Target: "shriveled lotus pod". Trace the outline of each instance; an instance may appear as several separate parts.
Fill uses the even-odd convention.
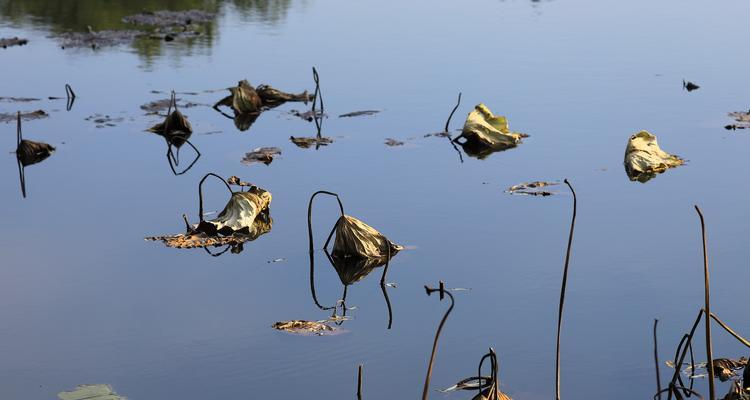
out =
[[[171,103],[167,113],[167,116],[163,122],[153,126],[154,127],[149,128],[149,131],[165,136],[182,135],[188,135],[192,133],[192,128],[190,123],[187,119],[177,108],[175,93],[173,91],[172,94]],[[174,111],[172,111],[172,107],[174,107]]]
[[[497,150],[513,147],[520,143],[523,137],[528,136],[520,133],[510,131],[507,119],[503,116],[496,116],[483,104],[479,104],[468,115],[461,134],[456,140],[462,137],[466,139],[466,143],[481,147],[482,146]]]
[[[387,258],[389,249],[392,256],[404,247],[393,243],[378,231],[362,221],[352,216],[344,215],[338,219],[336,226],[336,235],[331,254],[342,257],[381,258]]]
[[[644,182],[652,178],[657,174],[665,171],[670,168],[684,164],[684,160],[677,156],[668,153],[664,151],[659,147],[656,136],[644,130],[643,130],[631,136],[627,144],[624,161],[626,172],[631,180],[637,180]]]

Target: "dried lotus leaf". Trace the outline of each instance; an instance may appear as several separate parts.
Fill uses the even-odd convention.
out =
[[[115,393],[110,385],[102,384],[97,384],[93,385],[78,385],[74,391],[66,391],[58,393],[58,398],[61,400],[126,400],[126,398]]]
[[[528,136],[520,133],[510,131],[507,119],[503,116],[496,116],[483,104],[479,104],[468,114],[460,137],[466,138],[466,143],[471,143],[478,147],[487,147],[492,149],[501,150],[514,147],[521,142],[522,138]]]
[[[272,325],[274,329],[297,334],[312,334],[319,335],[330,334],[336,331],[337,329],[323,322],[316,321],[296,320],[289,321],[283,321],[277,322]]]
[[[16,151],[17,158],[23,166],[31,165],[42,161],[49,157],[56,149],[52,146],[46,143],[33,141],[24,139],[20,141]]]
[[[337,222],[335,231],[336,235],[333,247],[332,254],[343,257],[383,258],[387,258],[389,249],[391,257],[404,247],[393,243],[375,229],[357,218],[346,215],[342,215]]]
[[[678,156],[670,154],[664,151],[659,147],[656,136],[644,130],[630,137],[626,149],[624,162],[626,171],[631,181],[637,180],[643,182],[647,181],[656,175],[674,167],[684,164],[684,160]]]

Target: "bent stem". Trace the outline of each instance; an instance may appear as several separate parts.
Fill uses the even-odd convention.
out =
[[[321,190],[314,193],[311,197],[309,201],[308,208],[308,228],[309,250],[311,254],[314,250],[313,238],[312,227],[312,209],[313,201],[316,196],[320,194],[324,194],[329,195],[335,197],[338,203],[340,209],[341,217],[345,216],[344,215],[344,209],[341,201],[338,194],[332,192],[326,191]],[[338,223],[337,221],[328,237],[324,246],[324,250],[327,247]]]
[[[381,277],[380,284],[381,289],[385,299],[388,311],[388,325],[387,329],[391,329],[392,325],[392,308],[388,294],[387,295],[386,280],[387,272],[389,267],[389,263],[391,258],[391,252],[390,243],[386,243],[387,250],[387,254],[386,263]]]
[[[488,353],[483,356],[480,360],[478,371],[478,377],[479,381],[478,388],[479,396],[482,392],[482,386],[481,382],[482,376],[482,366],[485,359],[488,358],[490,359],[491,370],[488,396],[485,398],[488,400],[498,400],[498,370],[499,366],[496,354],[493,348],[490,348]]]
[[[431,288],[425,285],[425,291],[428,296],[437,291],[440,296],[440,300],[442,300],[446,294],[450,297],[451,303],[444,315],[437,329],[433,344],[432,350],[424,385],[422,397],[422,400],[427,400],[432,370],[436,353],[437,346],[440,334],[449,315],[453,309],[454,305],[454,298],[450,291],[446,290],[444,286],[444,281],[439,281],[439,288]]]
[[[556,352],[556,399],[560,400],[560,344],[562,321],[563,311],[569,265],[570,256],[574,232],[575,222],[577,211],[577,200],[575,192],[573,188],[567,179],[563,182],[568,186],[572,193],[573,197],[573,211],[570,228],[564,267],[559,305],[557,329]]]
[[[668,393],[668,400],[671,400],[673,392],[676,398],[681,398],[677,390],[684,387],[684,383],[680,374],[683,363],[688,350],[690,351],[691,361],[691,365],[694,371],[695,366],[692,348],[692,339],[703,315],[704,311],[701,309],[698,314],[689,334],[684,335],[678,346],[674,359],[675,370],[669,385],[670,389]],[[691,382],[690,389],[692,389],[693,384],[693,380],[691,377]],[[687,397],[691,392],[685,392]],[[680,386],[677,386],[676,382],[680,382]]]
[[[705,227],[704,218],[700,209],[696,204],[695,209],[698,214],[700,219],[702,239],[703,251],[704,277],[705,309],[704,309],[707,316],[711,316],[710,305],[710,295],[709,274],[707,252]],[[715,400],[714,370],[712,352],[712,346],[710,318],[706,317],[705,321],[707,364],[709,378],[709,396],[710,400]]]
[[[462,93],[460,92],[458,96],[457,103],[450,113],[445,125],[444,130],[445,132],[449,133],[449,125],[452,117],[459,106],[460,105]]]
[[[207,173],[201,180],[199,183],[199,221],[202,222],[204,221],[203,208],[203,197],[202,186],[205,180],[210,176],[216,177],[223,182],[229,191],[231,196],[234,193],[229,185],[225,179],[218,175],[214,173]]]
[[[720,326],[741,343],[747,347],[750,347],[750,341],[749,341],[738,334],[722,321],[712,312],[709,316],[716,321]],[[750,384],[750,382],[746,382],[746,384]]]

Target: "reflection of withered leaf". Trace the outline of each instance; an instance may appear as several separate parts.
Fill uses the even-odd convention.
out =
[[[276,156],[281,154],[281,150],[277,147],[259,147],[250,152],[246,153],[241,162],[245,164],[262,163],[269,166]]]
[[[26,121],[31,120],[39,119],[48,117],[50,115],[42,109],[34,111],[20,114],[22,120]],[[18,113],[0,113],[0,121],[5,123],[13,121],[16,121]]]
[[[329,257],[343,285],[350,285],[363,279],[373,271],[374,269],[385,265],[387,261],[386,257],[380,258],[366,258],[336,255]],[[392,256],[396,253],[394,252]]]
[[[339,118],[355,117],[362,116],[369,116],[374,115],[380,112],[379,110],[364,110],[362,111],[356,111],[343,114],[339,115]]]
[[[66,391],[58,393],[58,398],[61,400],[126,400],[126,398],[115,393],[110,385],[104,384],[97,384],[93,385],[78,385],[74,391]]]
[[[325,146],[334,142],[332,139],[327,137],[297,137],[291,136],[290,139],[292,143],[301,148],[309,148],[313,146]]]
[[[336,235],[332,251],[333,255],[343,257],[387,258],[389,247],[391,256],[394,255],[404,247],[393,243],[375,229],[357,218],[343,214],[338,220],[336,226]]]
[[[271,326],[275,329],[291,333],[300,334],[306,334],[323,335],[330,334],[336,331],[337,329],[328,325],[325,322],[298,320],[292,320],[290,321],[281,321],[275,323]]]
[[[750,400],[750,390],[747,388],[743,388],[739,381],[734,381],[731,385],[729,391],[721,400]]]
[[[19,144],[16,151],[17,158],[18,158],[23,166],[31,165],[42,161],[49,157],[55,150],[56,148],[46,143],[33,141],[23,139]]]
[[[560,184],[557,182],[533,181],[512,186],[506,189],[506,193],[513,194],[523,195],[540,196],[549,196],[555,194],[555,192],[541,190],[541,188]]]

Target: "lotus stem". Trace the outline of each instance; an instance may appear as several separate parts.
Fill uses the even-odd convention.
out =
[[[425,285],[425,289],[428,296],[437,291],[440,295],[440,299],[442,300],[446,294],[450,297],[451,303],[444,315],[437,329],[434,340],[430,359],[423,389],[422,400],[427,400],[428,398],[429,386],[439,338],[440,335],[446,321],[454,306],[454,297],[450,292],[444,288],[444,282],[440,280],[438,289],[432,288]]]
[[[740,342],[747,347],[750,347],[750,341],[749,341],[738,334],[722,321],[712,312],[710,315],[712,319],[713,319],[723,328],[736,339]],[[750,382],[745,383],[750,385]]]
[[[455,106],[450,113],[445,125],[444,131],[449,134],[449,125],[452,117],[459,106],[460,105],[462,93],[460,92],[458,96],[457,104]]]
[[[22,140],[23,140],[22,135],[21,115],[20,111],[18,111],[17,114],[17,150],[20,145]]]
[[[380,286],[384,296],[386,303],[388,311],[388,325],[387,329],[391,329],[392,325],[392,308],[389,297],[387,293],[386,284],[386,278],[390,260],[391,258],[391,252],[390,243],[388,243],[386,247],[387,247],[387,254],[386,263],[384,267],[380,282]]]
[[[229,185],[225,179],[218,175],[214,173],[207,173],[201,180],[199,183],[199,218],[200,222],[204,222],[203,207],[203,197],[202,186],[205,180],[210,176],[216,177],[223,182],[229,191],[230,195],[234,193]]]
[[[341,216],[344,217],[344,210],[343,205],[337,193],[326,191],[316,191],[311,197],[309,201],[308,208],[308,228],[309,250],[311,254],[314,250],[313,238],[312,225],[312,207],[314,198],[319,194],[324,194],[332,196],[336,198],[340,209]],[[324,249],[326,248],[335,230],[336,226],[336,224],[329,235],[325,245],[324,244]]]
[[[358,370],[358,374],[357,393],[357,399],[360,400],[362,399],[362,371],[363,365],[359,363]]]
[[[660,369],[658,351],[657,328],[658,323],[659,319],[654,319],[653,330],[654,354],[655,369],[656,373],[657,393],[659,400],[661,400],[661,392]]]
[[[694,368],[694,363],[692,351],[692,338],[700,322],[704,312],[705,311],[701,309],[698,314],[689,334],[685,335],[678,346],[678,348],[674,363],[675,369],[672,379],[669,386],[671,388],[677,387],[675,382],[680,382],[683,387],[684,387],[680,374],[680,370],[688,350],[690,348],[691,362]],[[668,400],[671,400],[673,391],[672,393],[671,389],[668,393]],[[683,342],[686,346],[682,349]],[[680,354],[679,359],[677,359],[677,355]],[[691,383],[691,389],[692,387],[692,381]],[[681,348],[682,350],[680,355]]]
[[[576,194],[572,186],[567,179],[564,179],[564,183],[568,186],[572,193],[573,197],[573,211],[570,228],[568,241],[565,259],[559,304],[557,331],[556,348],[556,400],[560,400],[560,344],[562,321],[563,311],[569,265],[570,256],[574,232],[575,222],[577,211],[577,201]]]
[[[703,251],[704,277],[705,309],[704,309],[707,316],[705,322],[707,362],[707,366],[709,377],[709,396],[710,400],[715,400],[715,392],[714,373],[712,347],[711,329],[710,318],[707,317],[711,315],[710,306],[710,294],[709,273],[707,252],[706,239],[705,224],[703,215],[699,207],[696,204],[695,209],[698,214],[700,219],[702,239]]]

